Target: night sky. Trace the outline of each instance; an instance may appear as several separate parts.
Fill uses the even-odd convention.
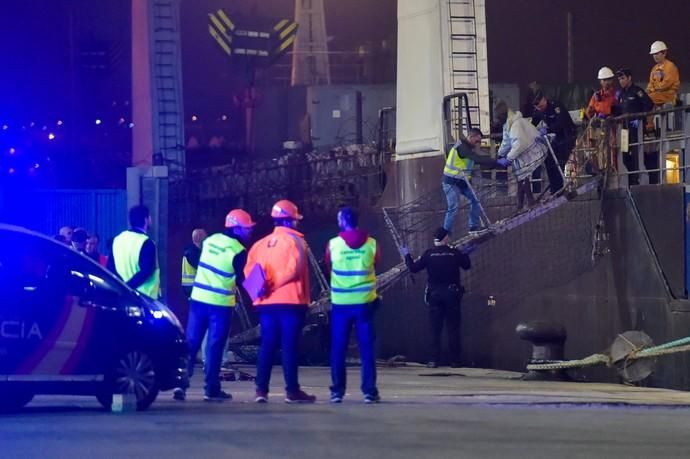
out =
[[[679,68],[682,81],[690,72],[690,0],[605,0],[486,0],[490,80],[496,82],[516,82],[523,85],[532,80],[554,83],[567,81],[567,48],[566,13],[569,9],[574,14],[575,82],[596,82],[596,72],[602,65],[610,66],[614,71],[621,67],[631,67],[636,81],[646,81],[653,62],[648,53],[651,43],[656,40],[664,40],[670,49],[669,57]]]
[[[670,48],[669,56],[681,70],[690,69],[690,29],[687,23],[690,17],[690,0],[606,0],[486,0],[490,79],[494,82],[514,82],[523,85],[532,80],[554,83],[567,81],[567,47],[566,14],[569,10],[574,14],[575,82],[587,83],[596,80],[596,72],[603,65],[611,66],[614,70],[625,65],[644,81],[653,63],[648,53],[651,42],[664,39]],[[395,37],[397,26],[397,0],[325,0],[328,32],[333,38],[331,50],[351,50],[362,42],[374,42]],[[260,16],[290,17],[294,6],[294,0],[183,0],[183,6],[187,11],[220,6],[242,14],[254,13]],[[196,58],[209,57],[202,54]]]
[[[690,36],[687,23],[690,13],[690,1],[684,0],[610,0],[603,2],[592,0],[487,0],[487,13],[490,80],[494,82],[515,82],[524,87],[531,80],[552,83],[567,81],[565,12],[569,9],[574,13],[575,81],[596,84],[596,70],[603,65],[632,68],[637,80],[646,80],[652,61],[648,53],[650,43],[658,38],[666,41],[670,48],[670,58],[678,65],[682,78],[690,72]],[[0,61],[4,65],[0,77],[0,117],[27,117],[45,113],[56,115],[72,104],[71,94],[69,12],[75,11],[78,41],[83,44],[103,42],[108,46],[127,46],[129,1],[123,0],[0,0],[4,11],[0,16]],[[182,0],[183,40],[185,83],[188,99],[212,104],[233,90],[219,86],[219,75],[234,71],[223,63],[224,58],[208,35],[206,28],[206,13],[221,6],[233,14],[273,18],[292,17],[294,0]],[[396,40],[396,0],[326,0],[327,24],[332,50],[353,50],[362,44]],[[104,103],[109,99],[121,101],[129,92],[127,52],[116,54],[110,77],[81,71],[78,87],[87,88],[92,83],[87,102]]]

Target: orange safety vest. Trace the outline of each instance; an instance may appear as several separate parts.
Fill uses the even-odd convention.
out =
[[[587,108],[587,115],[589,119],[601,114],[607,117],[611,115],[613,106],[616,105],[617,101],[614,88],[607,91],[600,89],[593,94]]]
[[[280,226],[274,228],[273,232],[255,243],[248,252],[248,257],[245,269],[245,276],[249,275],[256,263],[260,264],[266,276],[267,294],[254,302],[254,306],[285,305],[307,305],[311,302],[309,277],[308,246],[302,233],[290,228]]]

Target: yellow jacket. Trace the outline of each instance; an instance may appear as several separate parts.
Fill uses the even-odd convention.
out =
[[[650,73],[649,82],[647,88],[648,93],[655,105],[661,105],[667,103],[675,104],[680,83],[679,72],[675,64],[667,59],[663,63],[654,65]]]

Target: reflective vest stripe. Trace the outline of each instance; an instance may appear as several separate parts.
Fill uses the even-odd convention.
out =
[[[206,263],[200,262],[199,263],[199,267],[202,268],[206,269],[210,271],[223,277],[230,278],[235,277],[235,274],[218,269]]]
[[[367,286],[362,287],[344,288],[340,288],[334,287],[333,286],[332,291],[338,293],[360,292],[368,292],[373,290],[376,288],[376,284],[375,284]]]
[[[374,273],[375,272],[370,270],[362,271],[348,271],[332,269],[332,272],[340,276],[367,276]]]
[[[221,288],[217,288],[197,282],[194,282],[193,286],[197,288],[224,295],[229,295],[233,294],[233,290],[226,290]]]

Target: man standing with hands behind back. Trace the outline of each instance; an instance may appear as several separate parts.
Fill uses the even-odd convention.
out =
[[[650,71],[649,82],[647,87],[647,91],[655,106],[660,107],[666,104],[675,105],[680,84],[679,71],[675,64],[666,58],[668,51],[666,44],[662,41],[655,41],[650,48],[650,53],[653,57],[655,64]]]

